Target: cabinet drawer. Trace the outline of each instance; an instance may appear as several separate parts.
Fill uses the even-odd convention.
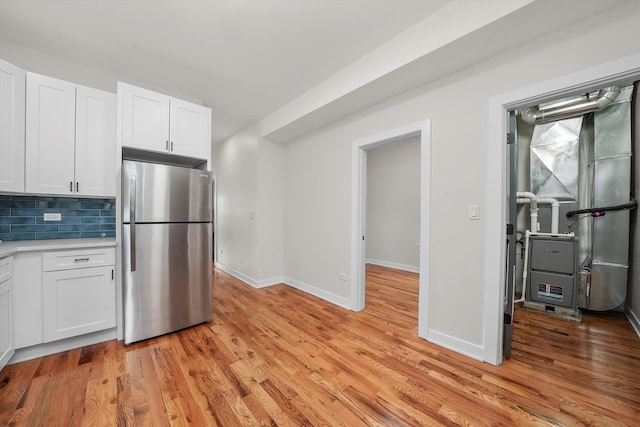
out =
[[[47,252],[43,254],[43,271],[53,271],[114,265],[115,263],[115,248],[97,248],[95,249],[84,249]]]
[[[0,262],[0,283],[2,283],[12,277],[13,273],[13,257],[6,257],[8,258],[1,259]]]

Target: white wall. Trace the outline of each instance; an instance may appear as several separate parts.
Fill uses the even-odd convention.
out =
[[[216,175],[217,189],[217,248],[216,261],[219,267],[254,286],[259,287],[283,282],[283,243],[284,155],[282,146],[269,141],[260,140],[257,123],[241,130],[220,144],[215,146],[213,152],[213,170]]]
[[[83,65],[79,63],[71,61],[33,49],[17,45],[0,38],[0,58],[5,60],[25,70],[67,81],[111,92],[116,93],[118,77],[110,72]]]
[[[256,279],[258,273],[257,250],[256,244],[258,237],[257,215],[258,201],[258,169],[258,151],[257,126],[251,126],[240,131],[216,147],[213,153],[213,171],[216,176],[217,194],[217,253],[215,257],[217,263],[233,272],[239,273],[252,280]]]
[[[415,272],[419,272],[420,213],[420,136],[415,136],[376,147],[367,152],[366,257],[367,262]]]
[[[349,298],[349,284],[338,280],[337,274],[349,266],[350,189],[351,145],[354,140],[428,118],[432,120],[431,211],[431,259],[429,307],[429,327],[438,334],[482,349],[485,343],[484,316],[485,268],[498,269],[502,266],[484,266],[484,249],[488,240],[484,230],[483,204],[487,197],[486,153],[490,151],[491,141],[487,141],[488,125],[488,99],[493,96],[638,52],[640,6],[639,2],[631,2],[526,45],[434,83],[342,120],[286,145],[285,244],[284,248],[285,275],[332,294]],[[480,205],[480,221],[467,220],[467,207],[472,204]]]
[[[284,148],[280,145],[269,141],[261,140],[259,144],[258,157],[258,208],[256,213],[258,222],[257,263],[257,277],[260,286],[283,282],[283,255],[284,233],[283,229],[284,223],[283,217],[284,191]]]
[[[88,66],[34,49],[14,44],[6,40],[0,39],[0,58],[5,60],[25,70],[67,81],[107,91],[113,93],[117,93],[117,81],[121,81],[136,85],[198,104],[203,104],[202,100],[156,86],[144,81],[139,81],[120,75],[115,74],[109,71]],[[213,121],[215,124],[215,111]]]

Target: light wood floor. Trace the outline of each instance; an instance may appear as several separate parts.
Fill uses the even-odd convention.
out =
[[[112,341],[9,366],[0,373],[0,425],[55,426],[95,425],[182,426],[250,426],[254,425],[325,426],[487,425],[638,426],[640,418],[640,341],[623,315],[584,315],[584,323],[553,319],[542,313],[520,310],[516,314],[512,359],[497,367],[466,358],[417,338],[417,275],[369,266],[367,274],[367,308],[358,314],[345,310],[283,285],[256,290],[219,271],[214,271],[214,313],[213,322],[126,347],[120,342]]]

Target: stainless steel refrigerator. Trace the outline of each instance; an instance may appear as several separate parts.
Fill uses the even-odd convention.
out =
[[[211,176],[208,172],[181,167],[125,160],[122,167],[122,207],[123,229],[122,237],[123,259],[123,293],[124,339],[125,344],[164,334],[210,320],[212,315],[211,288],[212,231],[211,216]]]

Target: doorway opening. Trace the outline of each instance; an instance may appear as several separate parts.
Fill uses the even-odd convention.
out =
[[[490,110],[489,137],[493,143],[487,153],[488,175],[488,191],[487,208],[488,212],[487,229],[487,249],[485,257],[487,268],[485,275],[486,290],[485,311],[485,361],[497,365],[501,364],[503,359],[504,331],[505,321],[509,320],[509,313],[505,311],[505,304],[508,272],[507,251],[507,206],[509,182],[507,142],[510,125],[509,112],[524,109],[547,102],[581,95],[607,87],[626,84],[640,79],[640,54],[625,58],[495,97],[490,100]]]
[[[411,138],[419,138],[420,152],[420,198],[419,241],[420,249],[418,257],[419,261],[418,330],[418,335],[428,340],[428,313],[429,239],[430,175],[430,121],[427,120],[354,141],[352,148],[352,221],[351,252],[351,310],[360,311],[365,308],[366,255],[367,221],[366,215],[367,199],[367,152],[377,147]]]

